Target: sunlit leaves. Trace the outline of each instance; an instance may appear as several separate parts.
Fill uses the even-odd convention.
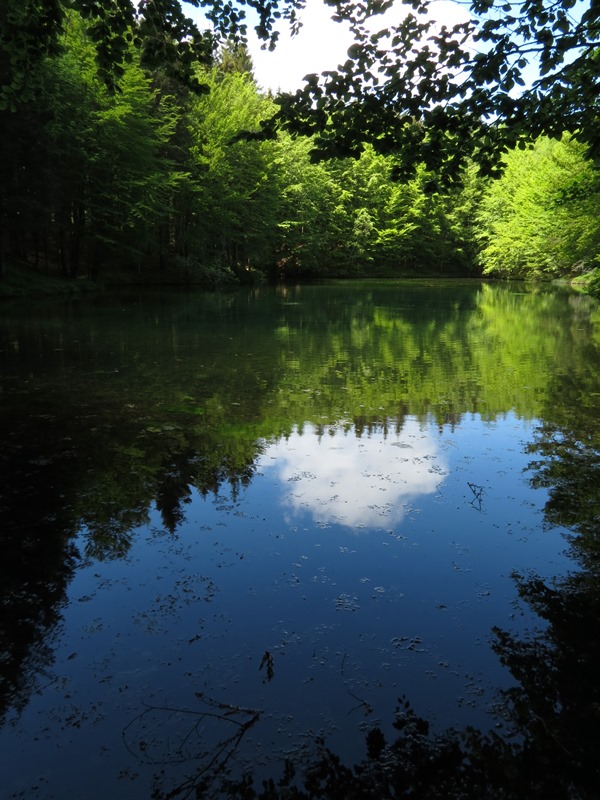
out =
[[[517,143],[545,134],[556,137],[565,132],[575,133],[593,154],[599,150],[597,107],[599,66],[594,52],[600,47],[600,38],[592,9],[581,14],[569,13],[574,4],[571,0],[556,4],[541,0],[507,4],[489,0],[471,2],[472,21],[436,31],[430,19],[408,13],[402,22],[375,34],[361,25],[360,14],[354,16],[356,43],[349,49],[349,59],[334,72],[327,72],[317,84],[312,80],[290,97],[281,99],[281,120],[292,131],[315,134],[316,149],[325,156],[356,150],[356,144],[369,142],[380,152],[402,151],[407,162],[424,161],[429,167],[441,170],[442,182],[455,181],[468,158],[475,159],[484,175],[498,175],[503,152]],[[425,126],[425,133],[419,140],[411,136],[407,116]],[[433,142],[447,157],[430,160],[436,151]],[[428,10],[429,2],[414,4],[419,13]],[[430,113],[438,104],[446,114],[435,116]],[[440,139],[439,134],[452,130],[458,135]],[[382,137],[382,126],[393,134]],[[327,113],[327,131],[323,124],[323,115]]]
[[[205,97],[193,100],[187,119],[191,148],[188,168],[195,187],[195,198],[192,207],[196,222],[190,228],[186,245],[200,263],[246,271],[247,267],[263,267],[273,262],[277,218],[274,210],[278,200],[276,188],[276,169],[273,159],[271,142],[256,141],[253,137],[239,134],[259,128],[259,121],[273,113],[272,102],[259,94],[249,73],[216,68],[202,78],[211,89]]]
[[[600,223],[597,212],[600,189],[598,174],[583,156],[583,148],[574,141],[556,141],[541,139],[530,149],[519,149],[506,155],[506,169],[501,180],[488,187],[478,213],[481,260],[485,272],[520,277],[568,275],[590,269],[600,245]]]
[[[371,21],[391,7],[391,2],[348,2],[328,2],[336,19],[348,21],[356,39],[345,63],[319,80],[309,79],[297,93],[280,100],[279,123],[294,133],[316,133],[316,150],[326,157],[346,152],[354,155],[366,141],[382,152],[403,150],[405,161],[418,162],[432,153],[421,146],[431,139],[414,140],[397,120],[409,117],[426,125],[427,131],[441,130],[442,119],[427,114],[438,104],[446,109],[445,124],[453,117],[460,122],[451,129],[458,135],[442,140],[432,137],[449,157],[443,162],[442,177],[448,183],[458,177],[457,169],[470,157],[480,160],[484,174],[493,174],[505,148],[524,138],[574,132],[593,154],[600,151],[597,99],[598,95],[598,10],[594,2],[578,11],[574,0],[524,0],[518,4],[499,0],[472,0],[471,21],[438,30],[432,20],[435,5],[428,0],[405,1],[407,13],[400,21],[374,32]],[[193,64],[211,60],[216,40],[246,36],[248,5],[257,16],[256,31],[269,48],[275,45],[281,25],[298,30],[304,0],[194,0],[193,4],[203,9],[214,31],[201,33],[185,15],[179,0],[142,0],[136,8],[131,0],[52,0],[48,2],[7,0],[1,18],[0,47],[11,67],[0,97],[0,108],[8,108],[31,95],[35,85],[33,65],[56,45],[66,6],[76,8],[89,22],[89,36],[95,41],[99,67],[106,83],[116,86],[123,75],[124,63],[131,57],[130,42],[141,48],[143,64],[152,70],[160,65],[173,77],[198,89]],[[495,127],[493,150],[477,143]]]

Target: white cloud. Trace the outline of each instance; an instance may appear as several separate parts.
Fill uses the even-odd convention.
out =
[[[412,502],[423,496],[435,493],[448,472],[448,466],[434,438],[414,420],[408,420],[399,436],[378,434],[357,438],[353,432],[345,434],[338,430],[333,437],[327,433],[320,439],[309,425],[302,435],[296,434],[269,447],[261,460],[262,469],[274,462],[280,481],[288,487],[283,503],[291,519],[308,512],[317,524],[337,524],[352,528],[371,527],[390,527],[398,525],[411,508]]]
[[[347,59],[347,51],[353,42],[347,23],[336,23],[331,19],[332,9],[324,4],[322,0],[308,0],[301,16],[303,27],[295,38],[283,28],[276,49],[272,52],[261,50],[261,43],[251,29],[249,33],[249,46],[254,64],[257,83],[263,89],[293,91],[301,87],[303,77],[310,73],[320,73],[326,70],[334,70]],[[469,18],[466,9],[452,0],[437,0],[431,4],[432,16],[441,24],[450,26]],[[370,26],[374,31],[400,22],[411,9],[400,2],[396,2],[386,14],[373,17]],[[187,13],[203,27],[201,11],[183,3]]]

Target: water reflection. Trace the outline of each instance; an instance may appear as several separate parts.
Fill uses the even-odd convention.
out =
[[[303,516],[308,512],[316,523],[341,525],[353,528],[376,528],[399,525],[410,510],[412,502],[423,496],[435,494],[448,471],[447,461],[430,429],[413,419],[406,419],[398,432],[372,436],[358,435],[354,429],[348,430],[341,426],[329,426],[323,435],[313,426],[305,426],[301,437],[295,435],[268,448],[262,462],[275,461],[280,482],[292,485],[282,502],[288,519]]]
[[[274,777],[264,797],[293,796],[294,781],[315,797],[351,796],[353,783],[378,796],[411,791],[422,796],[594,797],[598,740],[598,487],[600,396],[600,319],[595,302],[552,291],[528,292],[472,284],[452,289],[442,286],[298,287],[284,301],[274,292],[106,300],[34,313],[10,310],[0,321],[2,444],[0,451],[0,704],[14,724],[1,733],[1,785],[18,796],[109,796],[146,799],[171,743],[185,740],[185,782],[175,760],[154,796],[216,795],[225,778],[230,796],[255,797],[263,778]],[[305,775],[297,764],[280,775],[278,765],[310,741],[314,756]],[[196,728],[194,714],[208,703],[226,719]],[[201,773],[224,741],[236,746],[213,762],[225,770]],[[469,484],[486,489],[477,508]]]

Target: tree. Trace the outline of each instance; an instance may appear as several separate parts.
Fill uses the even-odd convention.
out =
[[[40,87],[40,67],[46,56],[59,53],[61,46],[61,35],[72,9],[87,21],[90,39],[94,42],[97,63],[102,78],[109,87],[116,88],[124,73],[124,65],[132,60],[132,43],[140,53],[143,66],[151,71],[159,65],[166,65],[170,73],[194,88],[200,89],[193,67],[196,62],[209,63],[212,57],[213,35],[208,31],[200,32],[191,20],[186,17],[178,0],[95,0],[3,0],[0,12],[0,110],[15,110],[19,104],[34,99]],[[227,24],[227,11],[223,9],[218,30]],[[191,0],[192,5],[200,5],[199,0]]]
[[[236,139],[240,131],[257,126],[260,119],[273,111],[272,102],[259,94],[252,77],[247,71],[234,71],[230,60],[224,70],[219,66],[203,75],[202,80],[211,88],[209,93],[194,100],[186,118],[191,139],[188,168],[194,187],[194,196],[191,201],[194,217],[193,225],[189,228],[189,251],[194,257],[195,279],[210,278],[205,270],[216,271],[215,278],[231,276],[230,269],[244,274],[252,267],[262,268],[274,260],[277,195],[274,184],[275,174],[272,152],[275,146],[273,142],[258,142]]]
[[[589,156],[600,156],[599,113],[600,43],[599,4],[594,0],[576,7],[576,0],[471,0],[472,20],[437,30],[431,0],[406,0],[417,14],[409,13],[400,24],[371,33],[371,14],[390,8],[392,2],[338,5],[339,18],[350,18],[356,41],[348,51],[348,60],[335,71],[307,76],[304,88],[279,98],[281,121],[294,132],[315,135],[314,157],[357,154],[363,142],[370,141],[378,152],[401,152],[403,162],[397,166],[398,177],[411,176],[419,162],[436,171],[446,183],[457,177],[469,157],[475,160],[483,174],[499,175],[501,155],[508,148],[544,134],[556,138],[569,131],[586,146]],[[533,68],[534,78],[527,82]]]
[[[119,92],[111,92],[99,75],[87,23],[77,14],[70,13],[64,18],[59,51],[40,63],[35,100],[20,103],[16,112],[0,111],[4,134],[0,139],[0,203],[5,221],[4,247],[12,256],[48,271],[56,267],[63,276],[76,277],[87,271],[95,277],[101,262],[110,262],[118,266],[139,264],[151,249],[156,251],[155,231],[169,211],[169,194],[181,177],[163,151],[175,129],[178,113],[169,97],[159,96],[140,66],[138,54],[133,50],[131,60],[124,65]]]
[[[322,76],[311,75],[297,92],[279,97],[279,115],[265,123],[262,135],[272,135],[278,127],[315,136],[314,157],[358,154],[364,142],[371,142],[378,152],[402,152],[402,161],[395,170],[400,177],[410,176],[421,161],[447,181],[456,178],[469,156],[475,159],[484,173],[497,174],[503,150],[541,134],[557,137],[568,131],[584,143],[590,155],[600,156],[599,96],[600,58],[600,5],[594,0],[469,0],[471,19],[448,28],[435,26],[432,0],[403,0],[410,11],[400,23],[372,33],[372,18],[390,9],[394,0],[326,0],[336,20],[349,20],[355,39],[344,64]],[[143,65],[153,68],[160,64],[197,89],[201,85],[193,64],[210,60],[216,41],[245,36],[247,29],[246,8],[253,10],[256,31],[270,48],[276,44],[280,23],[297,30],[305,0],[191,0],[191,4],[203,9],[214,30],[201,33],[185,15],[179,0],[142,0],[137,7],[132,0],[6,0],[0,16],[0,58],[6,77],[0,89],[0,108],[12,108],[23,98],[31,98],[35,85],[35,64],[47,53],[55,50],[67,7],[73,7],[88,19],[101,71],[109,85],[117,84],[129,55],[129,40],[140,49]],[[529,69],[534,68],[534,78],[528,81]]]
[[[500,180],[489,183],[477,214],[480,249],[479,258],[485,273],[516,277],[558,277],[584,271],[595,266],[600,248],[600,221],[598,217],[598,205],[600,189],[600,175],[584,157],[584,146],[569,138],[558,141],[541,137],[530,150],[513,150],[505,156],[506,169]]]
[[[278,169],[280,204],[279,209],[277,266],[281,276],[303,276],[330,275],[333,267],[339,265],[340,253],[348,234],[348,217],[345,205],[344,191],[340,183],[332,174],[335,164],[312,164],[309,157],[310,141],[301,137],[295,139],[284,133],[279,139]]]
[[[463,273],[473,266],[474,261],[469,242],[471,235],[469,220],[477,201],[476,177],[465,173],[463,190],[440,195],[428,190],[435,176],[420,165],[414,178],[404,183],[389,181],[398,161],[398,156],[377,154],[371,145],[366,145],[358,159],[333,159],[313,167],[323,166],[331,178],[338,201],[336,208],[338,212],[334,224],[339,232],[335,251],[337,263],[332,264],[337,275],[397,276],[421,272],[450,274]]]
[[[232,40],[225,43],[220,49],[218,54],[217,65],[219,70],[222,74],[233,73],[239,73],[253,76],[254,67],[250,53],[246,45],[234,40]]]

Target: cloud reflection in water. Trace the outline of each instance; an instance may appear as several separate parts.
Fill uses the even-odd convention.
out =
[[[283,501],[289,515],[295,518],[307,511],[317,524],[335,524],[353,528],[386,527],[400,524],[415,500],[425,495],[434,494],[448,473],[447,461],[431,432],[414,419],[408,419],[399,433],[378,431],[358,437],[354,431],[328,428],[326,433],[319,436],[314,426],[305,426],[302,433],[295,431],[287,440],[281,440],[267,449],[265,461],[274,459],[279,479],[289,487]]]

